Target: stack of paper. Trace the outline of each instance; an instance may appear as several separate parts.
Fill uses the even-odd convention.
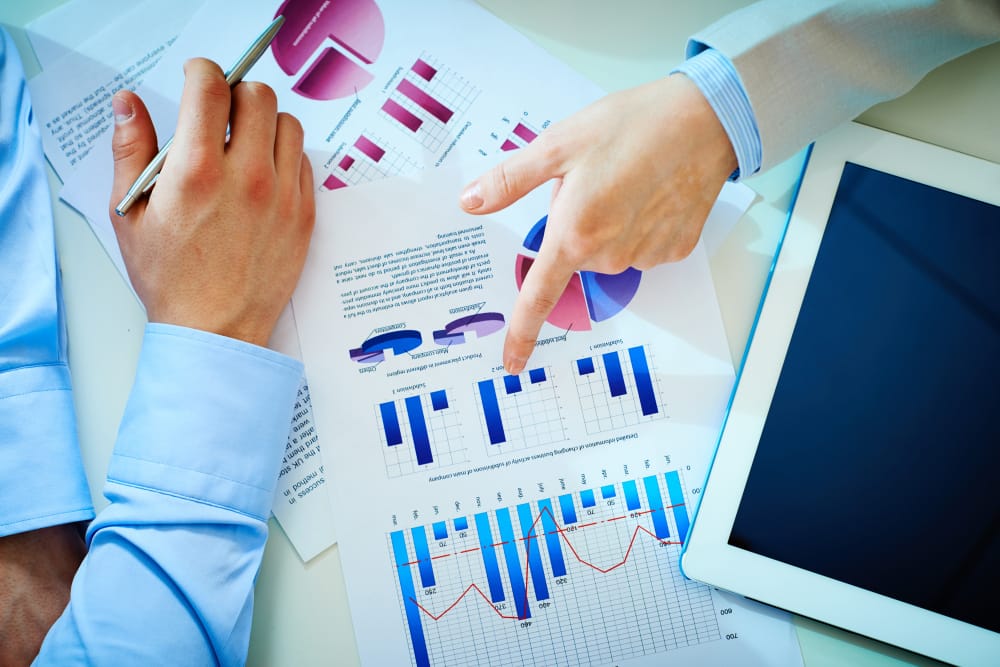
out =
[[[683,662],[801,664],[794,632],[786,616],[685,580],[676,566],[734,377],[704,247],[678,264],[612,276],[581,271],[547,323],[528,369],[517,377],[503,374],[499,355],[512,304],[544,236],[548,192],[542,188],[504,212],[478,219],[459,212],[456,200],[462,184],[600,95],[600,90],[470,1],[450,0],[416,3],[301,0],[244,2],[234,14],[229,3],[212,0],[200,7],[175,42],[167,26],[111,68],[136,74],[153,43],[160,61],[139,86],[163,138],[174,130],[184,60],[198,54],[228,65],[279,11],[287,24],[249,77],[272,85],[282,108],[301,119],[317,183],[317,225],[302,281],[271,343],[305,360],[311,387],[303,382],[273,512],[305,561],[339,538],[361,658],[379,664],[662,662],[667,651]],[[62,197],[86,216],[125,276],[106,210],[112,174],[108,133],[85,133],[79,147],[50,135],[45,148],[66,184]],[[33,85],[44,118],[57,119],[78,103],[138,79],[92,76],[72,92],[53,92],[74,68],[57,60]],[[753,195],[746,187],[726,186],[708,224],[724,230],[744,212]],[[168,2],[148,0],[141,12],[167,11]]]

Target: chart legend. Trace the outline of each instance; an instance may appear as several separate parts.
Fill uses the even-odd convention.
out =
[[[461,423],[448,391],[441,389],[400,399],[383,402],[376,406],[376,413],[388,477],[396,477],[423,470],[446,466],[466,461],[467,457],[461,434]]]

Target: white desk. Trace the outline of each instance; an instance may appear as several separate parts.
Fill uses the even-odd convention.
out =
[[[63,274],[80,439],[91,488],[99,496],[118,425],[131,385],[144,323],[142,312],[87,225],[73,210],[56,202],[56,234]],[[545,3],[481,0],[483,5],[608,90],[621,89],[661,76],[682,58],[687,36],[734,8],[747,3],[742,0],[714,0],[698,3],[645,0],[551,0]],[[249,660],[249,665],[357,663],[358,658],[336,546],[304,566],[274,520],[259,579]],[[1000,135],[996,128],[996,110],[1000,108],[1000,47],[997,43],[937,69],[906,96],[865,113],[860,121],[1000,163]],[[727,239],[711,265],[734,360],[739,362],[801,164],[801,155],[747,182],[762,196]],[[796,623],[807,666],[935,664],[918,656],[798,617]],[[23,0],[0,4],[0,20],[18,41],[29,77],[39,69],[20,27],[65,0]]]

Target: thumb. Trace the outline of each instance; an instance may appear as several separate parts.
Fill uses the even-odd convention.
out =
[[[545,135],[542,135],[530,145],[517,151],[514,155],[481,176],[466,187],[460,197],[460,205],[467,212],[477,214],[491,213],[507,207],[546,181],[561,175],[559,163]]]
[[[114,163],[114,178],[109,205],[109,215],[118,233],[118,222],[125,220],[133,220],[140,216],[145,207],[145,200],[138,201],[124,218],[117,215],[115,209],[135,180],[157,153],[157,142],[155,130],[147,109],[141,99],[130,91],[124,90],[116,93],[112,100],[115,125],[112,140],[112,152]]]

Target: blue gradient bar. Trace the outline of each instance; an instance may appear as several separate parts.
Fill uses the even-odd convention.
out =
[[[617,352],[610,352],[602,355],[607,375],[608,384],[612,398],[627,394],[620,358]]]
[[[488,515],[484,513],[479,513],[474,515],[475,524],[488,581],[492,603],[504,602],[505,596],[501,576],[493,542]]]
[[[495,511],[507,568],[518,619],[525,619],[530,618],[530,611],[527,606],[527,589],[521,569],[516,540],[508,508],[502,508]]]
[[[432,524],[433,532],[435,540],[442,540],[447,539],[448,534],[447,531],[447,527],[445,522],[441,521],[442,522],[436,522]]]
[[[519,376],[515,375],[505,375],[503,378],[506,394],[514,394],[520,392],[522,388]]]
[[[422,404],[419,396],[405,398],[405,403],[418,465],[432,462],[433,458]]]
[[[674,470],[665,474],[668,491],[678,532],[678,538],[682,543],[685,542],[689,527],[689,521],[688,514],[686,510],[686,501],[681,486],[678,473]]]
[[[468,521],[466,517],[459,517],[454,519],[453,523],[455,531],[464,531],[468,530]]]
[[[576,360],[578,371],[580,376],[591,374],[595,372],[595,368],[593,358],[584,358]]]
[[[403,440],[396,409],[394,402],[384,402],[379,405],[385,435],[389,446],[401,444]]]
[[[430,662],[423,630],[420,610],[415,602],[417,598],[408,558],[403,531],[395,531],[391,533],[391,537],[397,574],[404,603],[404,608],[411,639],[415,659],[417,667],[430,667]]]
[[[551,500],[545,499],[538,501],[539,512],[542,520],[542,527],[545,533],[546,542],[553,575],[555,577],[560,577],[565,576],[566,570],[562,552],[560,538],[555,521]]]
[[[546,380],[546,374],[544,368],[538,368],[529,370],[529,378],[531,383],[535,384],[543,382]]]
[[[433,411],[438,411],[446,409],[449,407],[448,399],[445,390],[439,390],[430,393],[431,401]]]
[[[603,499],[608,499],[613,498],[617,495],[614,486],[615,485],[606,485],[601,487],[601,493]]]
[[[425,528],[422,526],[418,526],[411,529],[411,534],[413,542],[422,586],[425,588],[435,586],[435,580],[430,556],[428,543]]]
[[[535,526],[535,517],[532,512],[531,505],[526,502],[517,506],[519,520],[530,570],[530,575],[535,593],[536,600],[545,600],[549,598],[548,590],[541,558],[540,520]]]
[[[506,442],[496,391],[493,380],[483,380],[478,383],[480,395],[482,400],[484,415],[486,422],[491,445]]]
[[[580,496],[583,508],[594,507],[596,504],[595,496],[593,490],[588,489],[580,491]]]
[[[577,522],[576,512],[572,497],[570,494],[565,494],[559,497],[559,501],[564,524],[569,525]]]
[[[629,480],[622,483],[626,499],[627,509],[631,511],[640,509],[641,505],[638,494],[637,487],[635,481]]]
[[[670,533],[663,502],[661,496],[657,476],[648,476],[643,479],[647,498],[649,505],[649,509],[652,510],[652,518],[654,526],[654,532],[657,538],[664,539],[670,536]]]
[[[639,397],[642,414],[649,415],[658,413],[658,408],[646,356],[642,346],[628,348],[629,355]]]

